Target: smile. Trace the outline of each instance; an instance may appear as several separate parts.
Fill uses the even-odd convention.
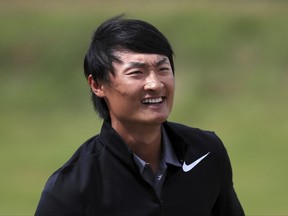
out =
[[[163,97],[160,97],[156,98],[147,98],[142,101],[143,104],[154,104],[161,103],[163,101]]]

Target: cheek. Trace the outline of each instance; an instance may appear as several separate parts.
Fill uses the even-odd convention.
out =
[[[116,83],[118,84],[112,84],[111,87],[107,93],[108,93],[107,96],[108,97],[110,96],[111,98],[111,96],[115,98],[120,97],[127,95],[127,88],[125,87],[126,86],[120,83]]]
[[[126,86],[125,87],[117,90],[117,94],[114,96],[124,99],[128,99],[132,97],[133,95],[133,89]]]
[[[171,95],[172,94],[173,96],[174,92],[175,86],[175,81],[174,77],[170,77],[172,78],[168,78],[166,81],[166,85]]]
[[[118,103],[118,106],[125,105],[118,102],[120,101],[123,101],[124,104],[124,100],[129,100],[138,98],[137,97],[137,92],[138,92],[136,88],[134,88],[138,85],[134,83],[130,85],[124,84],[126,85],[117,85],[117,87],[114,87],[107,97],[109,100],[109,98],[116,102],[114,103]]]
[[[175,82],[174,78],[172,79],[170,79],[169,82],[166,83],[167,86],[166,86],[168,93],[169,103],[170,109],[172,109],[174,98],[175,86]]]

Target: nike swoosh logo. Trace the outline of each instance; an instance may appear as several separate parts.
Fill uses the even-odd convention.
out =
[[[211,153],[209,151],[208,153],[201,157],[195,161],[188,165],[187,165],[185,161],[182,167],[183,171],[186,172],[190,171],[192,169],[206,157]]]

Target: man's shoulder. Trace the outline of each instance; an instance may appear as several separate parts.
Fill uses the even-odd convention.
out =
[[[210,138],[214,139],[219,137],[215,134],[215,132],[214,131],[201,129],[199,128],[186,125],[174,122],[166,122],[165,124],[171,129],[182,136],[189,136],[187,137],[194,136],[194,137],[196,136]]]
[[[214,131],[206,130],[178,123],[172,122],[166,122],[164,125],[167,131],[168,135],[170,134],[169,138],[173,140],[175,142],[184,142],[186,146],[200,146],[204,148],[223,148],[223,144],[221,140],[216,134]]]
[[[84,172],[91,162],[95,156],[99,154],[103,147],[100,142],[97,142],[98,138],[98,135],[95,135],[87,140],[82,144],[79,147],[75,152],[70,158],[70,159],[54,172],[50,178],[50,182],[52,178],[53,179],[58,178],[69,175],[73,175],[73,173]]]

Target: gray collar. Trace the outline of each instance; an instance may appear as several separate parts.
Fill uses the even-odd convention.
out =
[[[163,152],[163,160],[168,164],[174,165],[175,166],[180,167],[182,166],[180,162],[179,162],[177,158],[174,150],[166,132],[163,126],[162,128]]]
[[[162,136],[163,152],[163,156],[160,167],[161,165],[162,167],[163,163],[173,165],[179,167],[181,167],[182,166],[178,160],[177,158],[174,150],[171,143],[165,130],[163,126],[162,128]],[[144,168],[147,163],[135,154],[134,155],[134,160],[139,168],[141,174]]]

